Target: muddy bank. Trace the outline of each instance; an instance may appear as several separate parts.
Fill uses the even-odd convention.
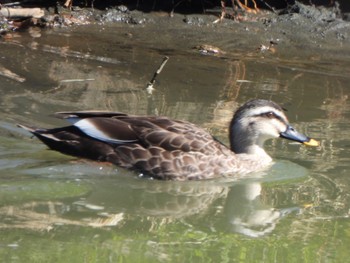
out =
[[[194,44],[215,44],[217,37],[226,38],[227,42],[234,42],[234,46],[250,47],[251,52],[259,51],[271,53],[278,52],[300,55],[305,52],[330,52],[330,56],[343,56],[350,47],[350,23],[343,19],[343,14],[337,5],[330,7],[305,5],[297,1],[294,4],[280,10],[272,12],[267,10],[261,10],[257,13],[244,12],[226,8],[224,18],[220,19],[222,12],[221,8],[212,9],[203,14],[186,14],[162,12],[155,12],[145,13],[136,9],[132,10],[123,5],[105,10],[80,9],[69,12],[70,20],[66,15],[62,22],[67,21],[67,25],[79,24],[79,20],[84,24],[107,25],[113,23],[127,24],[157,32],[159,38],[170,32],[176,32],[172,37],[189,34],[192,29],[197,38],[191,40]],[[229,53],[233,50],[225,50]],[[201,37],[197,36],[200,31]]]
[[[327,39],[335,41],[346,41],[349,37],[348,31],[349,23],[345,22],[350,16],[342,11],[337,1],[330,7],[325,7],[322,1],[323,6],[305,5],[299,2],[294,2],[280,9],[274,9],[272,4],[268,6],[273,11],[261,10],[258,12],[244,12],[236,8],[233,9],[228,6],[224,9],[212,4],[210,9],[203,9],[207,6],[203,6],[202,13],[196,13],[182,14],[175,12],[175,7],[182,6],[172,1],[173,8],[168,12],[154,12],[148,13],[140,11],[135,7],[140,7],[143,11],[146,6],[154,11],[160,8],[167,9],[163,6],[157,6],[157,0],[151,5],[146,1],[141,1],[142,6],[136,5],[131,1],[126,1],[129,5],[121,5],[113,7],[108,7],[108,1],[103,6],[97,1],[96,5],[103,9],[90,8],[87,1],[84,8],[75,6],[68,9],[61,6],[49,6],[38,11],[36,7],[32,15],[29,11],[28,17],[15,17],[6,18],[6,14],[11,14],[6,5],[2,9],[2,15],[0,15],[0,32],[4,35],[9,32],[21,30],[24,30],[31,26],[48,27],[56,27],[92,24],[117,23],[123,23],[146,26],[153,23],[169,23],[169,20],[175,23],[174,26],[179,26],[176,19],[171,19],[174,15],[182,17],[182,23],[196,27],[200,26],[211,27],[216,31],[217,25],[213,27],[213,22],[223,27],[232,27],[232,31],[242,28],[248,31],[256,28],[260,28],[270,32],[274,35],[294,35],[298,41],[318,40],[323,41]],[[196,10],[191,8],[187,6],[187,11]],[[10,12],[14,12],[19,8],[13,8]],[[93,7],[94,2],[89,4]],[[269,2],[262,2],[266,4]]]

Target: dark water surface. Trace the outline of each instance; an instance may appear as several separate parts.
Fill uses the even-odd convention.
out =
[[[0,42],[0,64],[26,80],[22,83],[0,75],[0,257],[2,262],[303,262],[345,262],[350,257],[350,176],[350,107],[348,102],[350,77],[350,55],[287,45],[278,46],[276,52],[259,52],[252,42],[219,27],[211,35],[205,27],[194,30],[167,25],[166,30],[155,27],[129,26],[125,24],[49,30],[21,34],[8,41]],[[64,125],[62,121],[50,117],[51,112],[93,109],[119,111],[137,114],[158,114],[191,121],[207,128],[224,141],[228,143],[226,126],[237,106],[252,98],[272,99],[287,108],[290,121],[301,131],[321,141],[321,147],[309,148],[283,140],[270,141],[265,147],[277,162],[271,169],[244,179],[180,183],[156,181],[138,177],[134,173],[108,165],[73,158],[49,151],[37,140],[14,125],[18,122],[46,127]],[[165,55],[171,57],[155,85],[156,90],[151,97],[143,90]],[[202,55],[193,47],[200,44],[217,45],[227,53],[218,56]]]

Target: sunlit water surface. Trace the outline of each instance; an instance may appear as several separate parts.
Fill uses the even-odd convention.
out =
[[[211,37],[205,32],[173,28],[166,33],[151,29],[123,25],[42,31],[39,39],[23,33],[9,41],[0,43],[0,64],[18,75],[14,78],[0,77],[1,110],[0,134],[0,257],[2,262],[119,262],[343,262],[349,258],[350,230],[349,212],[350,116],[348,99],[350,76],[350,56],[339,57],[307,51],[297,54],[288,54],[288,47],[282,47],[275,53],[260,53],[255,47],[232,41],[219,30]],[[272,99],[285,107],[290,120],[300,131],[321,141],[320,147],[309,148],[282,140],[271,141],[265,146],[276,162],[269,170],[238,179],[227,178],[197,182],[166,182],[140,178],[137,174],[109,165],[68,157],[51,151],[24,131],[16,127],[16,123],[34,124],[41,127],[64,125],[63,121],[52,118],[50,114],[57,111],[99,109],[141,114],[167,115],[173,118],[188,120],[206,128],[227,144],[227,124],[237,106],[252,98]],[[171,58],[158,78],[153,95],[149,95],[143,90],[165,55]],[[193,47],[199,44],[217,45],[227,53],[216,56],[202,55]],[[18,77],[26,78],[24,82],[17,81]]]

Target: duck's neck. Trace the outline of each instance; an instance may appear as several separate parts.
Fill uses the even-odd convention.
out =
[[[254,136],[250,136],[246,134],[242,134],[241,136],[231,136],[231,150],[237,154],[245,154],[249,155],[253,158],[255,159],[259,159],[263,162],[267,163],[272,161],[272,159],[266,152],[263,147],[264,145],[265,140],[260,140]]]
[[[266,152],[263,147],[261,147],[258,145],[253,145],[246,147],[244,152],[240,152],[251,156],[255,159],[258,159],[262,161],[260,162],[265,162],[267,163],[272,161],[272,159]]]

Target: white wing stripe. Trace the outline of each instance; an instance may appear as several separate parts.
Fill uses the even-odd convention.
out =
[[[73,124],[75,125],[74,126],[78,128],[84,133],[89,136],[104,142],[112,143],[117,144],[121,144],[134,142],[137,140],[120,140],[113,138],[112,138],[99,129],[92,123],[87,119],[82,119]]]

